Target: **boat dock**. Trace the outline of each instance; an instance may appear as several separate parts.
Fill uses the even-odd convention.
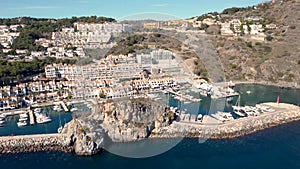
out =
[[[62,101],[59,102],[64,110],[64,111],[68,112],[69,110],[65,103]]]
[[[0,114],[2,114],[8,116],[12,116],[21,114],[26,113],[26,111],[29,109],[27,108],[21,108],[23,109],[13,110],[2,112],[0,112]]]
[[[34,119],[33,110],[29,110],[29,117],[30,125],[34,125],[35,123]]]

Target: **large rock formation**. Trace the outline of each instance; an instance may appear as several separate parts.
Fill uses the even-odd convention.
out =
[[[107,102],[97,105],[93,108],[92,112],[80,114],[65,126],[62,132],[63,133],[67,134],[67,138],[66,143],[73,146],[77,155],[90,155],[95,154],[102,150],[103,147],[113,142],[120,142],[137,141],[148,137],[155,128],[169,126],[175,118],[175,113],[170,111],[169,107],[157,102],[148,99],[141,98],[137,99],[133,99],[115,100],[115,102]]]

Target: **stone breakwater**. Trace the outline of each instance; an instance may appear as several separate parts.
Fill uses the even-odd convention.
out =
[[[263,103],[273,110],[259,115],[242,118],[237,119],[223,123],[211,123],[211,121],[205,121],[202,123],[197,123],[176,121],[172,114],[164,107],[157,104],[154,108],[151,103],[147,108],[139,102],[134,104],[125,102],[120,104],[117,108],[122,107],[122,109],[117,109],[110,106],[102,110],[98,110],[83,118],[79,119],[75,118],[65,126],[61,134],[48,134],[36,135],[14,136],[0,137],[0,154],[7,153],[35,152],[40,151],[51,151],[74,152],[78,155],[91,155],[99,153],[104,147],[112,142],[120,142],[138,141],[147,138],[164,138],[191,137],[207,139],[215,139],[232,138],[252,133],[267,128],[294,121],[300,120],[300,107],[293,105],[281,103],[280,104],[272,103]],[[148,116],[146,120],[155,119],[150,123],[138,123],[137,119],[143,122],[144,115],[154,111],[153,117]],[[138,105],[139,107],[133,109],[130,108]],[[150,131],[148,124],[152,126]],[[125,104],[127,107],[123,108]],[[121,132],[122,137],[119,136]]]
[[[73,152],[73,147],[68,144],[67,145],[65,141],[66,139],[65,135],[57,134],[43,134],[39,135],[32,135],[16,136],[12,136],[0,137],[0,154],[15,153],[37,152],[42,151],[54,151],[69,152]]]
[[[300,107],[288,104],[280,103],[281,104],[273,103],[265,103],[265,105],[271,107],[274,111],[263,114],[257,116],[242,118],[231,121],[224,123],[212,125],[213,124],[199,124],[174,122],[173,124],[167,127],[156,130],[151,134],[150,138],[162,138],[185,137],[194,137],[206,139],[216,139],[233,138],[253,133],[257,131],[276,126],[294,121],[300,120]]]

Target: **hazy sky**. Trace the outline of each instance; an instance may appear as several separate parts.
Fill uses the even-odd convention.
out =
[[[118,19],[136,14],[145,13],[152,13],[145,16],[145,19],[155,19],[154,13],[159,14],[157,13],[162,13],[180,18],[188,18],[194,16],[198,16],[204,13],[215,11],[220,12],[224,9],[230,7],[253,6],[263,1],[261,0],[105,0],[107,1],[101,0],[0,0],[0,17],[16,17],[21,16],[42,17],[59,18],[75,16],[88,16],[92,15],[112,17]]]

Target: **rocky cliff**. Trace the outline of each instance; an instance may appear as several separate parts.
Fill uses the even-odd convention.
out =
[[[152,131],[160,127],[169,126],[175,118],[175,113],[170,111],[169,107],[157,102],[148,99],[140,98],[138,99],[132,99],[116,100],[113,102],[108,102],[97,105],[91,113],[84,113],[75,118],[64,127],[62,133],[67,134],[67,143],[74,146],[75,154],[82,155],[90,155],[98,153],[104,146],[108,145],[112,142],[124,142],[141,140],[148,137]]]

